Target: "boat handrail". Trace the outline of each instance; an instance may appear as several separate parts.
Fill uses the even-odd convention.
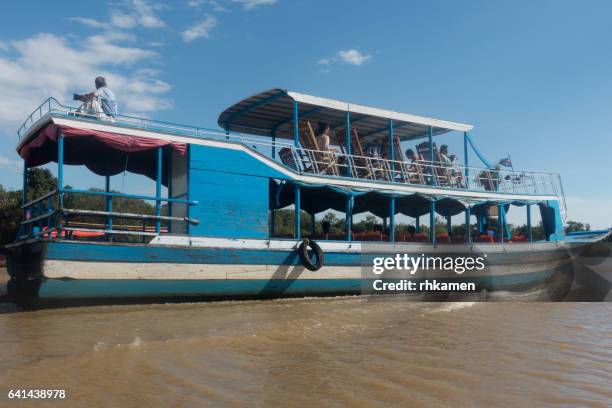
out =
[[[562,211],[566,211],[560,175],[554,173],[518,171],[511,169],[486,168],[420,160],[415,163],[356,155],[348,155],[335,150],[325,151],[306,149],[287,146],[292,155],[291,163],[280,162],[300,174],[311,173],[326,177],[347,176],[353,178],[395,183],[476,191],[534,195],[550,195],[560,197]]]
[[[329,176],[327,159],[331,158],[344,172],[342,176],[360,179],[369,174],[371,179],[396,183],[420,184],[428,186],[458,188],[474,191],[495,191],[503,193],[544,194],[559,196],[561,205],[561,211],[565,217],[566,207],[560,175],[555,173],[521,171],[471,166],[456,164],[450,165],[422,160],[415,163],[342,153],[338,150],[320,151],[297,147],[292,143],[234,132],[204,128],[124,115],[119,115],[109,118],[102,114],[64,105],[51,96],[35,109],[19,128],[18,133],[20,140],[34,124],[46,114],[74,118],[80,120],[97,122],[108,121],[115,125],[185,136],[240,143],[261,153],[260,147],[273,159],[287,166],[276,153],[283,149],[290,149],[296,171],[315,173],[321,176]],[[421,174],[406,172],[407,166],[422,170]],[[448,171],[454,172],[454,176],[443,176]]]
[[[168,197],[162,197],[91,190],[66,189],[56,189],[30,201],[21,207],[24,214],[23,219],[20,224],[21,228],[18,234],[18,239],[33,238],[45,234],[51,237],[52,231],[86,231],[83,229],[71,227],[66,216],[85,216],[102,217],[107,220],[104,229],[99,229],[94,231],[109,234],[146,235],[156,235],[164,232],[159,222],[183,222],[190,225],[199,225],[199,220],[187,216],[181,217],[164,216],[158,211],[154,214],[140,214],[111,211],[113,198],[133,199],[186,205],[187,207],[197,205],[199,201]],[[103,211],[69,208],[64,207],[64,198],[65,194],[79,194],[101,196],[110,202],[109,210]],[[135,219],[143,222],[156,221],[155,232],[145,234],[141,231],[135,231],[113,228],[110,221],[114,218],[127,219]],[[112,228],[105,228],[108,224]]]
[[[155,131],[169,132],[182,135],[200,137],[207,135],[216,135],[220,137],[227,137],[227,132],[219,130],[180,124],[127,115],[115,115],[111,118],[97,111],[87,110],[80,107],[73,107],[62,104],[55,97],[49,97],[35,109],[30,114],[18,129],[17,133],[20,141],[37,121],[47,115],[62,116],[76,118],[82,120],[107,121],[115,125],[125,126]]]

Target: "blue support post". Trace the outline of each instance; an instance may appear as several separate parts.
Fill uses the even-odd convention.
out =
[[[470,224],[471,214],[471,207],[467,206],[465,212],[465,242],[467,243],[471,243],[471,228]]]
[[[452,223],[451,216],[447,216],[446,218],[447,224],[447,233],[450,235],[448,236],[452,235]]]
[[[276,151],[276,129],[273,129],[272,132],[272,159],[275,159]]]
[[[415,217],[415,227],[416,233],[420,233],[420,216],[416,216],[418,217]]]
[[[301,238],[301,192],[299,184],[295,184],[294,187],[294,238],[298,240]],[[299,147],[299,105],[297,101],[294,101],[293,106],[293,118],[294,140],[294,145],[296,149]]]
[[[352,241],[352,233],[351,235],[352,227],[352,220],[353,202],[354,198],[352,194],[351,194],[347,197],[346,201],[345,232],[345,237],[346,241]]]
[[[191,152],[190,154],[191,149],[189,143],[187,146],[187,153],[186,151],[187,159],[187,168],[186,175],[187,183],[186,200],[190,201],[190,167],[189,163],[191,163],[190,159],[191,157]],[[190,216],[190,205],[186,205],[186,213],[188,220]],[[189,234],[190,230],[190,223],[186,221],[186,233]]]
[[[390,205],[389,226],[389,238],[390,242],[395,242],[395,222],[394,215],[396,211],[395,208],[395,204],[396,204],[394,195],[390,199]]]
[[[167,179],[167,198],[172,198],[172,154],[170,150],[166,153],[167,161],[167,169],[166,173]],[[167,215],[172,217],[173,213],[173,207],[172,209],[173,204],[170,200],[167,203]],[[168,222],[168,233],[172,233],[172,222]]]
[[[161,208],[162,176],[162,167],[163,151],[162,147],[157,147],[156,170],[156,202],[155,206],[156,210],[156,216],[160,217],[161,213]],[[161,223],[159,219],[156,220],[155,229],[156,233],[159,234],[161,230]]]
[[[112,198],[109,194],[105,198],[105,207],[107,212],[112,212]],[[110,193],[110,176],[106,176],[105,179],[105,191],[106,193]],[[113,228],[113,221],[112,216],[109,215],[107,218],[107,229],[112,230]]]
[[[469,189],[469,171],[468,167],[469,163],[468,156],[468,140],[469,136],[468,132],[464,132],[464,167],[465,165],[464,172],[464,178],[465,188]]]
[[[498,205],[498,238],[500,243],[504,243],[504,206],[502,205]]]
[[[22,197],[22,205],[24,205],[28,202],[27,198],[28,190],[28,169],[27,162],[25,159],[23,162],[24,169],[23,167],[23,176]],[[26,215],[27,209],[23,209],[22,217],[22,221],[26,220]]]
[[[433,129],[430,125],[428,128],[428,140],[430,156],[430,180],[429,184],[431,185],[435,184],[434,161],[435,159],[433,147]]]
[[[57,186],[58,192],[58,208],[61,209],[63,208],[63,195],[64,179],[63,175],[64,159],[64,138],[62,134],[61,129],[58,129],[58,135],[57,139],[58,147],[58,188]]]
[[[532,204],[528,204],[526,205],[527,219],[527,228],[528,240],[529,242],[533,242],[532,229],[531,210],[530,211],[531,205]]]
[[[435,243],[436,242],[435,223],[435,217],[436,205],[435,201],[432,201],[430,207],[430,222],[429,239],[431,243]]]
[[[395,172],[394,174],[395,167],[394,162],[395,158],[394,145],[394,127],[393,120],[389,118],[388,122],[389,144],[389,157],[391,161],[391,181],[393,181],[395,177]],[[389,231],[389,240],[393,243],[395,240],[395,221],[394,217],[395,211],[395,198],[393,195],[390,199]]]
[[[351,147],[351,129],[350,112],[346,111],[345,115],[346,139],[347,154],[350,155],[352,150]],[[349,176],[353,177],[352,176],[353,172],[352,171],[351,160],[347,158]]]

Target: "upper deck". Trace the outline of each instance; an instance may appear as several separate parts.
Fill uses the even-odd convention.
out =
[[[559,200],[564,211],[564,198],[560,175],[551,173],[517,171],[512,169],[488,168],[455,164],[451,167],[436,160],[422,159],[414,163],[409,163],[403,159],[397,145],[394,158],[372,157],[362,154],[349,153],[343,148],[323,152],[310,146],[304,146],[304,140],[298,135],[298,143],[291,143],[286,140],[290,133],[280,133],[285,140],[262,136],[266,130],[255,131],[251,127],[251,132],[259,135],[246,134],[227,130],[223,131],[122,115],[117,115],[112,121],[80,111],[76,108],[63,105],[53,98],[49,98],[30,115],[19,129],[18,151],[47,123],[142,137],[170,140],[190,144],[215,144],[222,147],[243,149],[248,153],[292,178],[303,182],[388,190],[406,191],[431,195],[456,197],[468,201],[472,199],[497,201],[510,200],[541,201],[553,199]],[[392,129],[395,136],[410,140],[431,130],[432,135],[460,129],[471,130],[471,126],[425,118],[409,116],[415,123],[397,125]],[[351,121],[355,133],[367,119]],[[373,118],[368,117],[370,127],[381,126]],[[219,117],[229,119],[231,108]],[[262,101],[254,101],[255,107],[263,107]],[[310,116],[303,112],[301,119]],[[371,108],[358,108],[362,112]],[[247,128],[243,120],[240,127]],[[370,137],[375,134],[371,131],[367,131]],[[400,114],[389,113],[397,118]],[[326,113],[328,121],[333,119]],[[255,109],[248,111],[252,115]]]

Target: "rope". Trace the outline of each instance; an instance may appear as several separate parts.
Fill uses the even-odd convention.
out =
[[[478,149],[473,142],[471,138],[468,133],[467,138],[467,139],[470,145],[477,156],[482,162],[484,165],[490,169],[493,169],[494,167],[488,160],[484,158],[484,157]]]

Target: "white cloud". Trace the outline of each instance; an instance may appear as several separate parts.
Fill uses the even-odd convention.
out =
[[[245,10],[251,10],[259,6],[269,5],[273,5],[278,2],[276,1],[278,0],[231,0],[235,3],[243,4],[242,5]]]
[[[160,28],[165,27],[165,22],[157,15],[157,11],[162,7],[161,5],[148,2],[144,0],[131,0],[125,3],[125,7],[119,8],[111,13],[110,24],[121,29],[130,29],[138,26],[146,28]]]
[[[21,168],[21,163],[20,161],[15,159],[11,159],[5,156],[1,155],[0,156],[0,167],[8,167],[13,169],[18,170]]]
[[[69,20],[82,24],[89,27],[96,28],[106,28],[108,27],[108,23],[93,19],[84,17],[70,17]]]
[[[222,5],[221,0],[217,1],[218,0],[190,0],[187,2],[187,6],[195,8],[200,8],[204,6],[205,5],[207,5],[211,7],[213,11],[218,12],[225,12],[229,11],[226,7]]]
[[[9,49],[9,45],[7,43],[0,40],[0,51],[8,51]]]
[[[230,11],[226,7],[222,5],[220,1],[214,0],[208,0],[207,2],[212,8],[215,12],[225,12]]]
[[[0,132],[9,135],[14,134],[16,128],[36,106],[49,96],[54,96],[63,103],[72,105],[71,96],[73,92],[84,92],[93,89],[93,79],[99,75],[106,76],[110,87],[117,95],[120,111],[125,112],[146,113],[170,107],[172,102],[164,96],[170,88],[169,84],[159,79],[159,71],[143,70],[141,64],[157,58],[157,54],[149,50],[121,45],[113,35],[102,34],[88,37],[77,43],[53,34],[42,33],[10,44],[16,52],[14,56],[0,56]]]
[[[184,42],[190,42],[196,39],[201,38],[209,38],[211,32],[217,25],[217,19],[213,16],[207,16],[207,17],[194,25],[188,28],[181,32],[181,35]]]
[[[165,27],[165,22],[157,15],[157,11],[163,7],[159,4],[151,3],[145,0],[128,0],[119,4],[112,13],[109,22],[102,21],[85,17],[71,17],[70,20],[84,25],[89,27],[107,29],[114,27],[121,29],[131,29],[140,26],[146,28],[158,28]]]
[[[123,29],[127,29],[134,28],[137,24],[136,18],[133,15],[124,13],[125,12],[114,11],[111,16],[111,24],[119,28]]]
[[[131,4],[136,16],[137,20],[142,27],[151,28],[157,28],[164,27],[165,25],[164,21],[156,15],[155,11],[162,7],[159,5],[153,5],[144,0],[132,0]]]
[[[363,54],[359,51],[355,49],[351,49],[347,50],[342,50],[338,51],[337,55],[341,61],[348,64],[357,66],[361,65],[366,61],[371,58],[371,55]]]
[[[341,63],[358,66],[361,65],[369,59],[371,58],[371,55],[362,53],[355,49],[349,49],[347,50],[341,50],[337,52],[334,56],[330,58],[326,57],[320,59],[315,62],[319,65],[328,66],[331,64]],[[332,71],[329,69],[323,69],[318,72],[326,74]]]

